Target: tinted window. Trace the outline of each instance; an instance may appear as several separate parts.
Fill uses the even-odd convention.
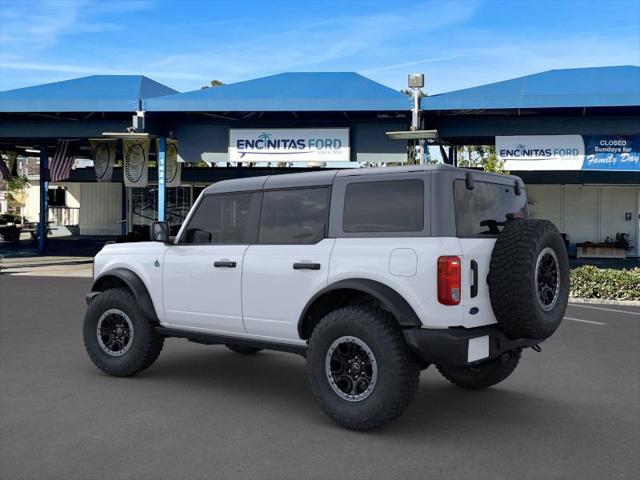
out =
[[[294,189],[264,192],[259,232],[259,243],[270,244],[309,244],[316,243],[324,238],[328,220],[329,200],[329,188],[313,188],[311,189]]]
[[[182,238],[180,243],[195,244],[236,244],[249,243],[248,232],[251,211],[255,210],[254,203],[255,194],[249,193],[231,194],[207,196],[203,198],[193,215]]]
[[[458,236],[489,235],[497,235],[501,230],[508,216],[526,217],[526,198],[525,194],[516,195],[512,186],[481,182],[474,182],[474,189],[470,190],[466,188],[465,180],[455,180],[454,185],[456,228]]]
[[[358,182],[349,184],[346,189],[343,222],[343,231],[347,233],[374,232],[418,232],[424,229],[424,185],[422,180],[412,179],[410,180],[378,181],[372,182]]]

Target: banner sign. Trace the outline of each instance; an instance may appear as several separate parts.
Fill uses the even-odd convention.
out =
[[[230,129],[229,156],[229,162],[254,162],[258,161],[267,162],[321,162],[350,161],[349,128],[322,128],[318,129]]]
[[[182,163],[179,162],[178,143],[176,139],[166,139],[165,165],[166,183],[166,187],[177,187],[181,185],[181,175]],[[156,139],[156,152],[158,152],[160,148],[160,139]]]
[[[97,182],[111,182],[112,180],[113,168],[115,163],[117,140],[115,139],[90,139],[90,144],[92,149],[94,161],[94,169]]]
[[[496,136],[496,153],[499,159],[503,161],[507,170],[617,170],[636,171],[640,170],[640,136],[605,136],[557,135],[541,135],[537,136]]]
[[[496,136],[496,153],[499,159],[503,161],[507,170],[580,170],[584,159],[584,143],[581,135],[535,135],[533,136]]]
[[[125,187],[146,187],[148,184],[148,163],[150,140],[146,138],[144,139],[123,139],[123,153],[124,167],[123,167]]]
[[[583,170],[630,170],[640,171],[640,136],[585,136],[585,158],[582,167]]]

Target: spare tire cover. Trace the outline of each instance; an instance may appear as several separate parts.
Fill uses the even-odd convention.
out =
[[[546,339],[557,329],[565,313],[569,294],[569,268],[568,255],[563,239],[555,226],[547,220],[527,219],[515,219],[507,222],[497,239],[492,252],[488,279],[491,304],[498,322],[504,332],[511,338]]]

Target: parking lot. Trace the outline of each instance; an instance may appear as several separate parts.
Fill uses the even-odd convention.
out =
[[[217,346],[204,346],[177,339],[168,339],[158,362],[136,378],[111,378],[98,371],[86,357],[80,336],[85,294],[90,285],[90,278],[0,275],[0,479],[20,478],[81,479],[195,479],[199,478],[326,479],[456,478],[461,479],[570,479],[639,478],[640,462],[640,307],[602,305],[570,306],[559,332],[542,345],[542,354],[527,349],[515,374],[500,385],[481,392],[467,392],[446,383],[432,367],[423,372],[417,397],[404,416],[387,427],[365,434],[343,430],[329,420],[314,401],[306,380],[303,358],[289,354],[270,352],[244,357]]]

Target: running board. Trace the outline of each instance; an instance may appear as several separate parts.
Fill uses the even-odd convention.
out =
[[[214,334],[188,331],[163,327],[156,327],[157,332],[166,337],[184,338],[193,342],[208,345],[228,344],[241,346],[252,347],[298,354],[304,356],[306,355],[307,345],[303,346],[273,342]]]

